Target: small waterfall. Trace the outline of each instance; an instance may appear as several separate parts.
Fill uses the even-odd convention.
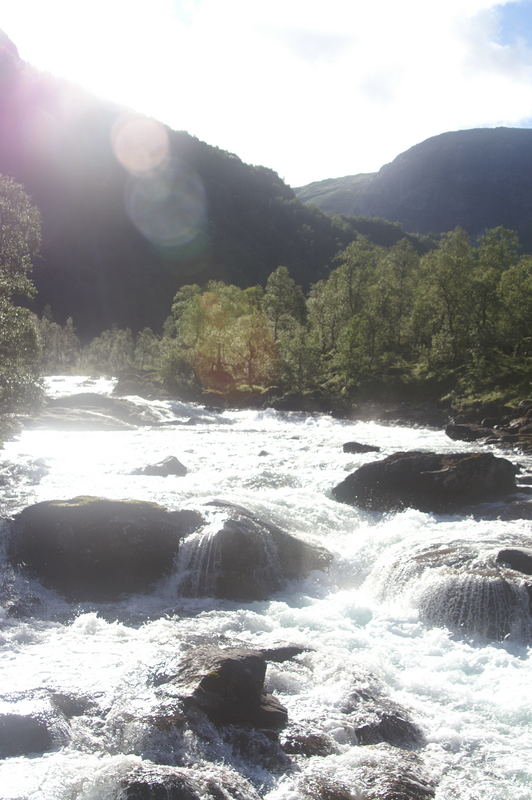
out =
[[[470,637],[501,641],[507,638],[529,641],[532,633],[532,619],[529,612],[530,597],[525,583],[509,582],[504,576],[494,573],[449,574],[442,576],[426,589],[420,597],[420,617],[426,622],[433,625],[444,625],[456,633]]]
[[[185,596],[197,597],[202,596],[212,596],[216,594],[216,587],[217,577],[220,571],[220,549],[217,545],[217,530],[213,528],[208,529],[192,534],[181,543],[178,557],[179,593]]]
[[[181,545],[178,561],[178,571],[180,575],[179,590],[182,595],[195,597],[208,596],[238,600],[261,600],[280,588],[284,576],[274,531],[247,516],[227,519],[222,528],[215,522],[202,531],[189,536]]]

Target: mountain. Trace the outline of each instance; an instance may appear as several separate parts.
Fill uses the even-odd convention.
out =
[[[0,172],[20,181],[41,211],[43,226],[42,258],[34,265],[33,279],[37,287],[37,310],[49,304],[58,322],[71,315],[78,331],[85,339],[108,327],[161,328],[177,289],[185,284],[217,279],[244,287],[262,283],[279,264],[287,266],[295,280],[305,286],[326,274],[334,256],[361,231],[380,244],[392,244],[404,235],[399,226],[383,222],[335,219],[299,201],[292,190],[270,169],[244,164],[237,156],[208,145],[185,132],[178,132],[94,97],[77,87],[42,73],[20,60],[15,46],[5,37],[0,39]]]
[[[375,174],[349,176],[317,182],[295,190],[299,198],[328,212],[379,217],[399,222],[406,230],[423,234],[444,232],[460,226],[474,236],[489,228],[501,225],[517,230],[526,249],[532,248],[532,129],[501,128],[476,129],[444,133],[421,142],[400,155]]]

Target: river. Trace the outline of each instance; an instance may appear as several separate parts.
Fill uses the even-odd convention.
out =
[[[532,658],[522,635],[495,642],[461,637],[443,627],[427,624],[419,611],[424,578],[401,584],[396,567],[420,548],[453,542],[480,543],[487,553],[530,537],[530,522],[490,520],[474,516],[426,514],[412,509],[383,515],[340,504],[331,497],[331,489],[358,466],[399,450],[424,449],[445,452],[475,450],[474,445],[453,442],[441,431],[267,410],[212,411],[192,403],[134,400],[171,424],[103,432],[25,430],[0,452],[3,481],[0,511],[4,519],[39,501],[84,495],[152,500],[170,509],[193,508],[205,513],[206,504],[216,498],[236,503],[309,543],[322,545],[334,556],[329,569],[292,582],[269,600],[249,603],[178,596],[179,568],[154,591],[115,603],[71,603],[13,570],[1,553],[3,581],[0,614],[0,714],[50,712],[50,698],[76,698],[78,710],[56,721],[57,746],[46,753],[0,759],[0,797],[4,800],[120,800],[124,776],[155,764],[178,765],[191,774],[220,776],[244,787],[232,797],[250,797],[252,791],[269,800],[379,796],[371,777],[390,769],[404,772],[412,762],[434,789],[435,800],[531,800],[532,790]],[[289,730],[324,732],[334,745],[328,755],[292,756],[290,768],[281,769],[264,758],[253,759],[213,735],[208,744],[190,732],[177,744],[171,730],[148,736],[145,729],[160,700],[154,676],[171,674],[189,644],[204,641],[263,648],[297,644],[306,651],[290,661],[269,664],[265,685],[288,708]],[[357,744],[342,709],[354,684],[376,681],[390,700],[405,709],[423,733],[424,744],[416,753],[386,746]],[[102,379],[85,386],[80,378],[49,378],[47,391],[53,396],[84,391],[111,393],[112,381]],[[185,477],[133,475],[135,469],[173,454],[189,469]],[[342,443],[352,440],[379,446],[382,452],[353,455],[342,452]],[[10,613],[9,603],[14,595],[33,608],[33,613]],[[532,457],[509,457],[532,470]]]

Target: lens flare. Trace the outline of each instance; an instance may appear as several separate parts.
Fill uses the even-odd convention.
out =
[[[130,175],[126,184],[125,199],[127,213],[138,230],[155,245],[175,255],[179,249],[192,244],[197,245],[205,239],[206,225],[206,199],[202,181],[193,169],[171,155],[171,144],[167,128],[157,121],[136,115],[124,115],[114,124],[111,136],[113,149],[117,159]]]
[[[150,172],[160,167],[166,163],[169,157],[169,142],[167,129],[160,122],[141,116],[127,115],[119,118],[113,127],[111,135],[113,149],[116,157],[125,169],[135,175],[142,175]]]
[[[189,167],[181,162],[173,160],[163,167],[142,176],[131,177],[126,189],[126,208],[131,219],[140,232],[153,243],[166,249],[173,249],[187,246],[206,231],[206,207],[204,187],[198,175]]]

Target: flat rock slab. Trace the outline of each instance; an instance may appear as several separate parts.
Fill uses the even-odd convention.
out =
[[[33,418],[25,418],[24,423],[27,427],[40,428],[48,428],[66,430],[129,430],[139,426],[159,424],[159,417],[147,407],[143,407],[125,399],[108,396],[96,393],[85,392],[68,396],[49,399],[40,414]]]
[[[515,475],[517,468],[507,459],[495,457],[492,453],[466,453],[438,454],[429,452],[407,451],[393,454],[382,460],[366,464],[350,475],[331,491],[335,499],[367,509],[382,511],[399,510],[409,506],[427,512],[450,512],[471,504],[504,496],[515,489]]]
[[[153,584],[171,571],[182,538],[196,529],[202,523],[202,516],[196,512],[187,510],[169,512],[157,504],[138,501],[120,501],[94,497],[77,497],[72,499],[42,502],[25,509],[15,518],[10,536],[9,553],[11,560],[23,570],[70,600],[83,601],[113,600],[128,594],[144,593],[150,590]]]

